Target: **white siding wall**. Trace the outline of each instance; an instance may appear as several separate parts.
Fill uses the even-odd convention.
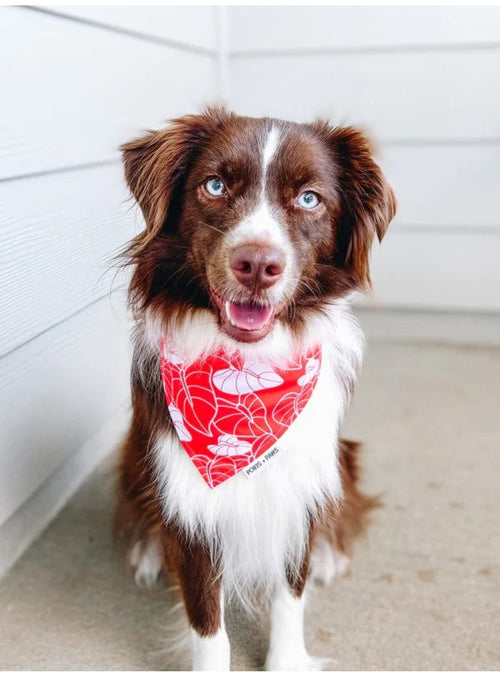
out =
[[[110,259],[141,226],[140,219],[128,202],[116,146],[147,128],[162,124],[168,117],[198,110],[217,98],[216,13],[212,7],[113,8],[103,7],[33,9],[13,7],[0,9],[0,50],[2,102],[0,140],[0,569],[11,563],[104,452],[109,450],[98,435],[128,403],[128,325],[122,289],[124,279],[109,268]]]
[[[499,312],[500,308],[500,222],[498,206],[500,181],[500,7],[274,7],[230,7],[231,73],[231,102],[236,111],[254,115],[271,115],[303,121],[323,116],[337,123],[354,123],[366,129],[379,143],[379,158],[397,193],[400,212],[381,248],[375,248],[373,260],[374,297],[358,302],[390,308]]]
[[[366,302],[388,308],[500,311],[500,227],[497,208],[500,183],[500,8],[230,7],[227,15],[219,7],[171,7],[0,7],[0,51],[2,104],[0,146],[0,570],[11,563],[116,439],[128,397],[128,327],[123,290],[124,279],[108,268],[110,259],[142,224],[127,200],[116,146],[143,130],[178,114],[200,110],[205,104],[224,99],[236,112],[308,120],[319,116],[365,126],[380,142],[380,159],[396,190],[400,204],[398,220],[374,259],[374,297]]]

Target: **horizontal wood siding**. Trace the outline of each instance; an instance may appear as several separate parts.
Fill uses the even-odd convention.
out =
[[[2,71],[2,124],[0,128],[0,179],[116,159],[119,144],[148,128],[160,126],[167,118],[199,110],[215,99],[215,59],[211,56],[194,53],[83,24],[60,17],[21,8],[0,8],[0,61],[9,66]]]
[[[497,113],[498,92],[493,83],[500,81],[500,43],[498,48],[444,50],[437,52],[395,52],[321,54],[232,58],[232,86],[233,104],[239,110],[252,115],[262,115],[265,111],[270,115],[304,121],[325,117],[337,123],[355,123],[372,130],[378,140],[419,141],[487,140],[500,137],[500,117]]]
[[[209,6],[109,6],[46,6],[41,11],[53,11],[65,16],[85,21],[94,22],[111,29],[128,31],[139,34],[144,37],[150,37],[171,42],[189,49],[202,49],[215,53],[216,47],[216,14],[215,7]]]
[[[0,354],[6,353],[60,322],[100,298],[109,294],[112,288],[124,284],[125,280],[113,259],[124,242],[140,230],[141,220],[131,202],[125,199],[127,193],[122,179],[120,164],[45,176],[0,184],[0,246],[5,262],[0,271],[0,284],[5,300],[0,307]]]
[[[444,48],[460,45],[474,46],[499,42],[500,11],[498,7],[430,7],[365,6],[361,7],[275,6],[256,8],[252,6],[238,6],[230,9],[230,45],[234,56],[256,54],[266,51],[271,53],[328,50],[362,50],[391,48],[402,49]]]

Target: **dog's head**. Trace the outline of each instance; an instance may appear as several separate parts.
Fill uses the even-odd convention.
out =
[[[176,119],[164,130],[150,132],[122,147],[126,180],[144,215],[147,228],[132,242],[128,253],[136,268],[131,287],[132,299],[138,308],[152,307],[166,316],[195,308],[210,308],[217,316],[223,331],[236,341],[255,342],[269,334],[276,320],[299,326],[307,313],[321,307],[324,302],[370,286],[369,253],[374,236],[381,240],[395,212],[394,196],[372,156],[368,140],[354,128],[333,128],[325,122],[298,124],[267,118],[257,119],[238,116],[216,107],[201,114]]]

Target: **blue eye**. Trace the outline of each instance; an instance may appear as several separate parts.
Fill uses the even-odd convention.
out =
[[[226,191],[225,186],[221,179],[217,178],[210,178],[205,183],[205,187],[208,193],[213,196],[219,196],[224,195]]]
[[[319,202],[319,198],[315,193],[306,191],[300,195],[296,203],[303,208],[311,210],[318,206]]]

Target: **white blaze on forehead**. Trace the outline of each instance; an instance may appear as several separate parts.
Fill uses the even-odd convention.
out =
[[[280,140],[280,129],[273,126],[267,133],[263,146],[261,157],[261,185],[257,200],[251,212],[242,219],[228,234],[225,242],[228,251],[251,242],[263,242],[283,253],[285,257],[285,268],[280,280],[269,289],[267,296],[271,303],[277,304],[281,302],[287,292],[293,289],[296,272],[296,261],[293,246],[288,231],[287,225],[280,213],[280,209],[274,209],[269,200],[266,188],[268,176],[268,169],[279,148]]]
[[[268,167],[274,156],[278,147],[280,138],[279,130],[273,126],[269,132],[265,144],[263,154],[263,172],[264,179],[267,172]]]
[[[265,240],[271,245],[280,246],[287,251],[290,245],[283,228],[275,216],[266,196],[266,181],[268,168],[276,154],[280,141],[280,130],[274,126],[267,132],[262,153],[262,181],[259,199],[254,209],[247,217],[243,219],[233,232],[231,238],[231,245],[237,245],[252,240]]]

